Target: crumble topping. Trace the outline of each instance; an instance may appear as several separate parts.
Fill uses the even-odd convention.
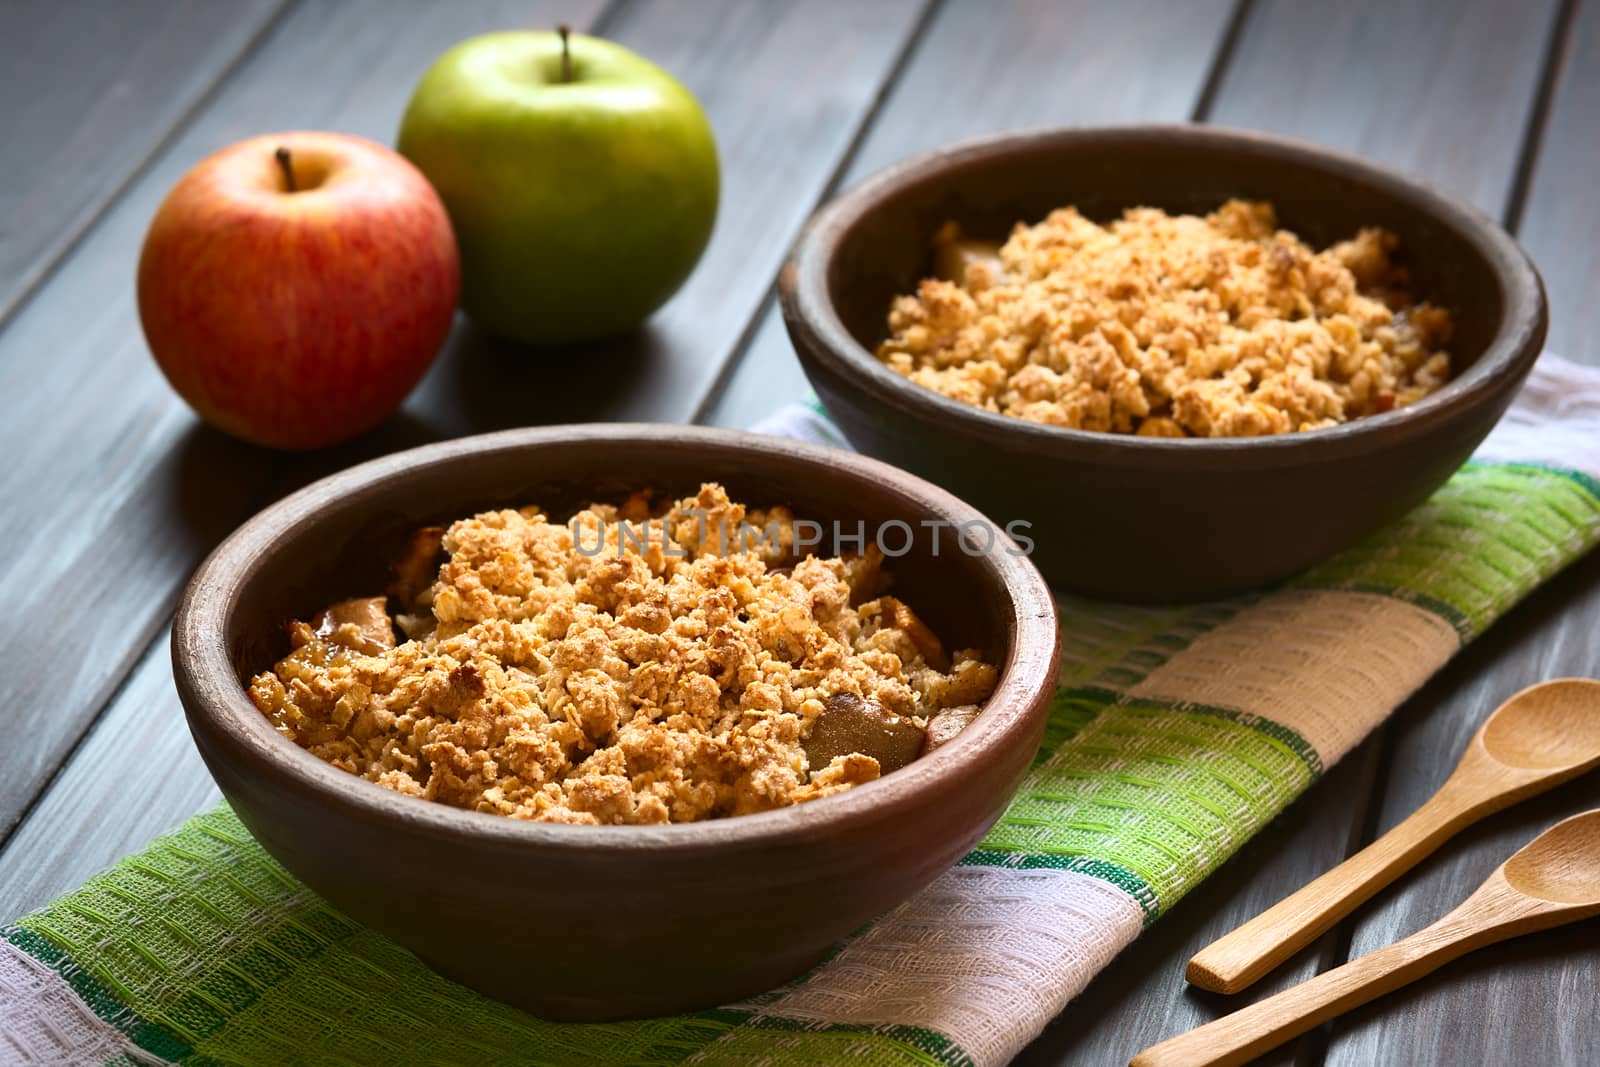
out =
[[[999,249],[961,240],[951,226],[940,235],[936,257],[949,277],[922,280],[916,294],[895,299],[878,357],[900,375],[961,402],[1022,419],[1060,427],[1169,437],[1261,435],[1322,428],[1412,402],[1439,388],[1450,376],[1450,357],[1442,348],[1452,325],[1447,310],[1410,300],[1404,272],[1391,261],[1398,239],[1373,227],[1318,253],[1276,223],[1272,204],[1232,200],[1204,218],[1136,207],[1104,227],[1065,207],[1034,226],[1018,225]]]
[[[405,609],[391,616],[409,638],[397,643],[384,596],[340,602],[311,621],[290,624],[291,654],[249,684],[251,700],[287,737],[327,762],[398,792],[476,810],[535,820],[580,823],[666,823],[756,812],[822,797],[868,782],[948,739],[946,734],[971,720],[996,683],[997,671],[972,648],[950,654],[908,606],[888,595],[881,551],[843,558],[795,557],[791,539],[725,544],[718,530],[793,526],[787,509],[748,510],[713,484],[661,511],[641,492],[619,506],[592,504],[564,525],[534,507],[489,512],[419,533],[389,593]],[[951,711],[926,745],[927,724],[944,709]]]

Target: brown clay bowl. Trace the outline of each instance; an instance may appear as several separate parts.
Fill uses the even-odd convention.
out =
[[[854,531],[854,522],[981,522],[977,512],[937,487],[883,464],[819,447],[747,434],[680,427],[600,425],[512,431],[429,446],[367,463],[305,488],[251,519],[215,551],[194,575],[178,612],[172,643],[176,683],[199,751],[242,822],[289,871],[346,913],[408,947],[443,974],[492,996],[554,1019],[614,1019],[706,1008],[767,990],[815,965],[835,942],[926,885],[974,845],[1002,811],[1037,750],[1055,682],[1058,653],[1054,606],[1045,583],[1027,559],[1004,551],[967,555],[947,526],[917,537],[909,554],[892,561],[896,590],[949,642],[986,649],[1002,669],[998,687],[980,717],[953,742],[872,784],[792,808],[716,821],[646,828],[539,824],[462,810],[394,793],[326,764],[279,735],[246,697],[243,683],[287,651],[283,625],[337,599],[384,588],[388,563],[414,528],[491,507],[537,503],[555,513],[646,486],[691,494],[702,480],[720,480],[738,500],[790,504],[798,514]]]
[[[1457,469],[1500,417],[1541,350],[1548,320],[1542,283],[1529,258],[1499,226],[1476,210],[1370,163],[1316,147],[1254,134],[1194,126],[1057,129],[972,142],[911,160],[871,178],[818,211],[794,250],[779,283],[785,320],[805,370],[831,416],[856,448],[944,485],[999,522],[1031,521],[1035,561],[1054,585],[1106,598],[1157,601],[1209,598],[1272,583],[1330,555],[1421,502]],[[970,237],[1003,239],[1016,221],[1036,221],[1058,206],[1074,205],[1094,219],[1112,218],[1131,205],[1204,213],[1231,197],[1270,200],[1282,224],[1319,248],[1375,224],[1397,233],[1417,294],[1453,311],[1455,380],[1417,404],[1319,431],[1248,439],[1159,439],[1050,428],[964,405],[901,378],[874,359],[891,300],[928,274],[931,238],[943,223],[954,219]]]

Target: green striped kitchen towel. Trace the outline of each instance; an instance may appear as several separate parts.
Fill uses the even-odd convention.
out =
[[[747,1002],[686,1016],[611,1025],[548,1024],[434,976],[413,955],[330,909],[268,858],[225,807],[203,814],[64,897],[0,930],[0,1060],[7,1063],[372,1064],[668,1063],[753,1064],[998,1064],[1015,1054],[1116,954],[1336,762],[1456,652],[1531,590],[1600,540],[1600,372],[1545,358],[1509,415],[1473,460],[1415,513],[1275,591],[1224,603],[1166,609],[1064,603],[1064,667],[1046,742],[1019,794],[979,848],[912,901],[879,918],[806,978]],[[827,439],[832,427],[799,407],[768,423],[767,430]]]

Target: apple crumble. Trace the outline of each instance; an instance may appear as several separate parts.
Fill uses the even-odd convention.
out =
[[[837,793],[890,772],[954,736],[992,692],[998,672],[975,649],[948,652],[908,605],[884,593],[890,581],[879,550],[833,558],[797,554],[787,509],[749,510],[709,483],[693,497],[656,506],[646,492],[617,505],[593,504],[561,524],[536,507],[488,512],[418,533],[386,595],[342,601],[310,621],[290,623],[291,653],[249,684],[251,700],[288,738],[337,767],[403,793],[464,808],[533,820],[595,824],[680,822],[763,811]]]
[[[1448,311],[1410,298],[1404,271],[1392,261],[1398,240],[1385,230],[1369,228],[1320,252],[1276,225],[1272,204],[1232,200],[1204,218],[1136,207],[1103,227],[1066,207],[1033,226],[1018,224],[1002,247],[965,240],[950,226],[936,240],[937,277],[921,281],[916,294],[896,298],[889,315],[890,337],[877,349],[880,360],[913,382],[988,411],[1059,427],[1170,437],[1250,436],[1322,428],[1413,402],[1440,387],[1450,374]]]

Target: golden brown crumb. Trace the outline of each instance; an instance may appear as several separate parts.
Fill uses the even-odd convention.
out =
[[[948,658],[937,638],[901,602],[882,596],[881,556],[794,559],[787,544],[718,545],[719,530],[793,525],[787,511],[748,512],[714,484],[638,527],[650,514],[647,497],[584,509],[568,525],[551,521],[536,508],[490,512],[457,522],[444,533],[438,578],[402,618],[410,640],[389,649],[375,647],[355,626],[291,626],[292,653],[251,682],[250,697],[286,736],[336,766],[399,792],[467,808],[528,819],[577,823],[666,823],[760,811],[829,795],[880,776],[878,760],[855,752],[810,768],[802,742],[830,695],[849,693],[922,724],[943,707],[984,701],[995,686],[997,671],[970,648]],[[621,551],[625,518],[642,544]]]
[[[1384,230],[1370,229],[1319,253],[1276,225],[1271,204],[1232,200],[1205,218],[1137,207],[1104,227],[1066,207],[1033,226],[1018,225],[999,251],[999,265],[965,253],[962,280],[925,279],[914,296],[897,297],[889,316],[890,336],[878,349],[879,359],[909,380],[976,407],[1054,426],[1155,436],[1250,436],[1320,428],[1413,402],[1440,387],[1449,376],[1449,312],[1424,303],[1412,304],[1391,257],[1397,240]]]

